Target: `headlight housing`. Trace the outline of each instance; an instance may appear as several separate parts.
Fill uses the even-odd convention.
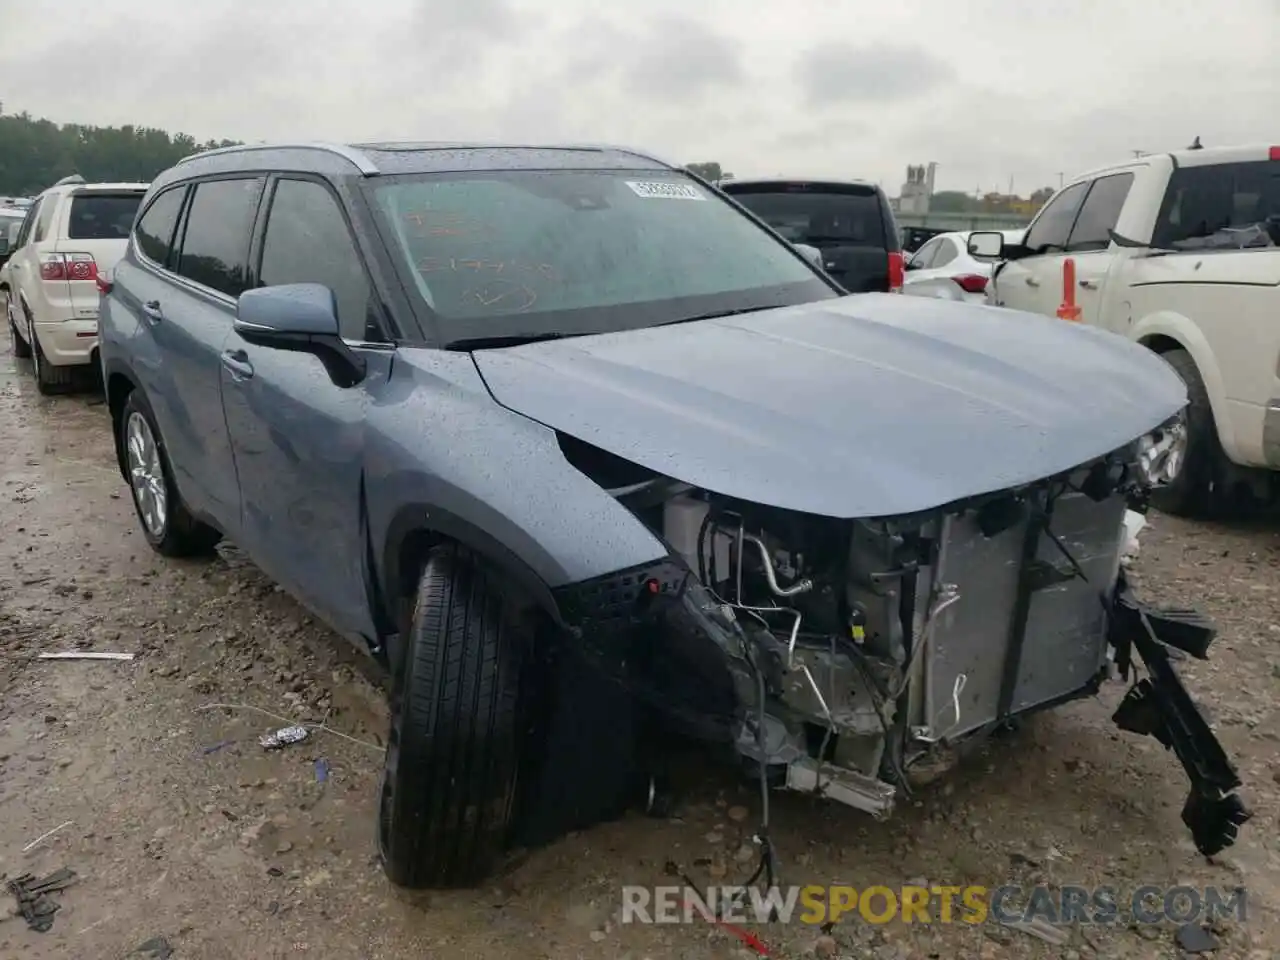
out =
[[[1140,478],[1144,484],[1154,487],[1165,486],[1175,481],[1185,466],[1187,442],[1187,426],[1185,411],[1138,440],[1136,466]]]

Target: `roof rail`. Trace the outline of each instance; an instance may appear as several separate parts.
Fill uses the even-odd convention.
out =
[[[576,147],[600,150],[606,150],[628,154],[674,169],[684,169],[682,165],[657,156],[647,151],[641,150],[623,145],[608,143],[583,143],[581,144],[570,144],[569,147]]]
[[[75,184],[82,184],[86,183],[84,177],[78,174],[73,174],[59,180],[51,186],[55,186],[53,187]]]
[[[609,151],[633,155],[660,165],[675,168],[679,165],[634,148],[607,143],[569,141],[558,143],[548,143],[512,141],[476,141],[405,141],[367,142],[354,145],[352,149],[389,152],[448,151],[463,149],[492,150],[506,149],[517,150],[586,151],[602,152]]]
[[[344,145],[320,142],[307,142],[303,143],[269,143],[236,145],[218,148],[190,155],[179,160],[178,165],[195,159],[256,150],[317,150],[341,157],[351,163],[362,174],[371,176],[379,174],[379,170],[365,154],[360,151]]]

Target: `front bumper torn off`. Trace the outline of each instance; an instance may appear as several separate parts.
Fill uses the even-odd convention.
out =
[[[1174,752],[1190,779],[1191,787],[1181,818],[1192,834],[1197,849],[1206,856],[1213,856],[1235,843],[1240,828],[1252,815],[1237,792],[1241,784],[1238,774],[1173,665],[1170,647],[1203,660],[1217,632],[1211,622],[1193,611],[1154,608],[1137,600],[1122,571],[1114,592],[1110,612],[1110,638],[1118,671],[1126,681],[1134,671],[1133,654],[1136,650],[1149,674],[1131,687],[1112,718],[1122,730],[1153,737]]]

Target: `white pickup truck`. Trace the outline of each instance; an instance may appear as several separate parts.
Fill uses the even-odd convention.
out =
[[[968,240],[971,254],[1001,257],[986,290],[988,303],[1053,316],[1064,299],[1064,260],[1075,260],[1075,301],[1082,321],[1124,335],[1161,354],[1186,381],[1190,402],[1182,421],[1171,431],[1170,481],[1154,501],[1164,511],[1185,515],[1211,515],[1247,501],[1271,503],[1280,498],[1280,354],[1280,146],[1193,149],[1148,155],[1080,176],[1063,187],[1038,213],[1020,244],[1010,246],[998,232],[974,232]]]

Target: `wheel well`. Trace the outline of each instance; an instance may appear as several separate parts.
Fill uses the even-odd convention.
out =
[[[517,568],[519,560],[498,557],[463,540],[430,528],[417,527],[404,534],[395,556],[394,580],[388,584],[392,593],[387,602],[397,630],[403,631],[408,623],[422,570],[432,549],[443,544],[455,544],[471,553],[481,562],[491,567],[504,587],[505,600],[520,614],[546,618],[558,623],[560,615],[550,591],[531,571]]]
[[[120,433],[119,429],[120,421],[126,401],[131,392],[135,389],[135,385],[129,377],[119,372],[113,372],[109,376],[105,385],[107,404],[112,426],[113,434],[116,441],[115,445],[118,464],[123,474],[124,466],[119,441]]]
[[[1158,354],[1163,354],[1175,350],[1184,349],[1183,345],[1177,340],[1169,336],[1161,334],[1155,334],[1141,339],[1139,343]]]

